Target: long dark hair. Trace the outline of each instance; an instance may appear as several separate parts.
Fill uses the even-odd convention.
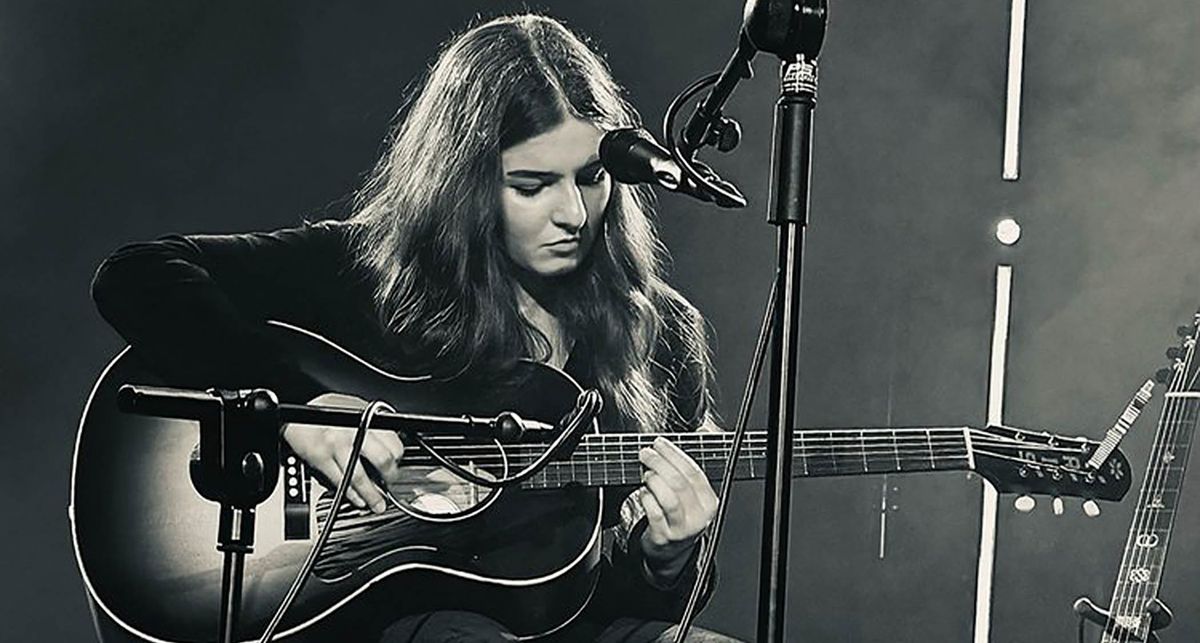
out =
[[[389,137],[389,148],[359,195],[353,220],[359,222],[356,246],[359,260],[377,280],[375,298],[382,325],[409,345],[419,347],[440,375],[505,371],[520,357],[548,358],[550,345],[519,313],[511,264],[501,238],[501,151],[555,127],[571,115],[606,129],[637,126],[641,120],[626,100],[603,60],[560,22],[537,14],[497,17],[449,40]],[[554,312],[586,358],[591,373],[606,402],[604,420],[617,430],[661,431],[671,409],[661,379],[653,372],[652,357],[661,332],[678,332],[684,349],[707,365],[707,346],[698,315],[662,278],[663,251],[652,222],[652,196],[646,188],[614,184],[603,218],[603,228],[585,262],[567,276]],[[697,322],[664,329],[665,313],[676,318]]]

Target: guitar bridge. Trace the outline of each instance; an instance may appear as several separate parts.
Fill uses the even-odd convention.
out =
[[[282,460],[282,478],[285,486],[283,520],[284,540],[308,540],[311,536],[310,526],[311,522],[309,501],[310,487],[310,477],[305,463],[294,453],[285,448]]]

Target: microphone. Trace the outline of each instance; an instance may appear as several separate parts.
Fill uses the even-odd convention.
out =
[[[712,169],[702,163],[695,162],[696,169],[706,178],[741,198],[740,202],[718,194],[711,194],[687,178],[666,149],[660,145],[644,130],[631,128],[622,128],[607,132],[602,138],[599,145],[599,156],[603,166],[617,182],[629,184],[654,184],[671,191],[691,196],[705,202],[712,202],[721,207],[730,208],[745,207],[745,200],[735,186],[719,178]]]

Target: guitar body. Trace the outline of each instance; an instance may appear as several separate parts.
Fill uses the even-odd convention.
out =
[[[327,549],[280,627],[280,636],[300,639],[341,619],[383,625],[407,614],[439,609],[467,610],[486,614],[526,637],[555,630],[582,611],[595,587],[600,557],[601,489],[572,486],[557,490],[508,489],[482,496],[475,504],[449,512],[407,511],[392,507],[380,517],[347,507],[337,520]],[[171,385],[150,374],[129,349],[112,361],[97,383],[82,417],[74,461],[71,509],[73,542],[83,578],[97,609],[137,639],[175,642],[212,640],[216,634],[223,556],[216,548],[218,507],[195,492],[187,470],[199,436],[197,423],[131,415],[117,411],[116,391],[124,383]],[[278,324],[271,330],[326,389],[389,402],[399,411],[488,415],[512,409],[523,417],[553,423],[572,407],[579,387],[563,373],[531,362],[517,382],[466,400],[462,391],[449,395],[431,380],[399,378],[374,368],[321,338]],[[328,507],[325,488],[298,463],[292,470],[285,461],[275,493],[257,509],[254,551],[246,557],[239,640],[256,639],[278,606],[315,539]],[[414,488],[429,480],[429,467],[413,469]],[[290,487],[302,489],[285,503]],[[498,446],[483,444],[495,456]],[[295,496],[310,498],[297,506]],[[294,528],[285,536],[285,521]]]

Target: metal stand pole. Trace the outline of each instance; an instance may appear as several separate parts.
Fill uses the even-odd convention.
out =
[[[812,122],[816,98],[817,64],[801,54],[782,64],[781,95],[776,105],[771,216],[769,222],[778,227],[778,277],[780,286],[777,292],[772,358],[763,536],[760,581],[759,641],[782,641],[786,603],[786,582],[792,451],[798,371],[804,234],[808,219]]]

